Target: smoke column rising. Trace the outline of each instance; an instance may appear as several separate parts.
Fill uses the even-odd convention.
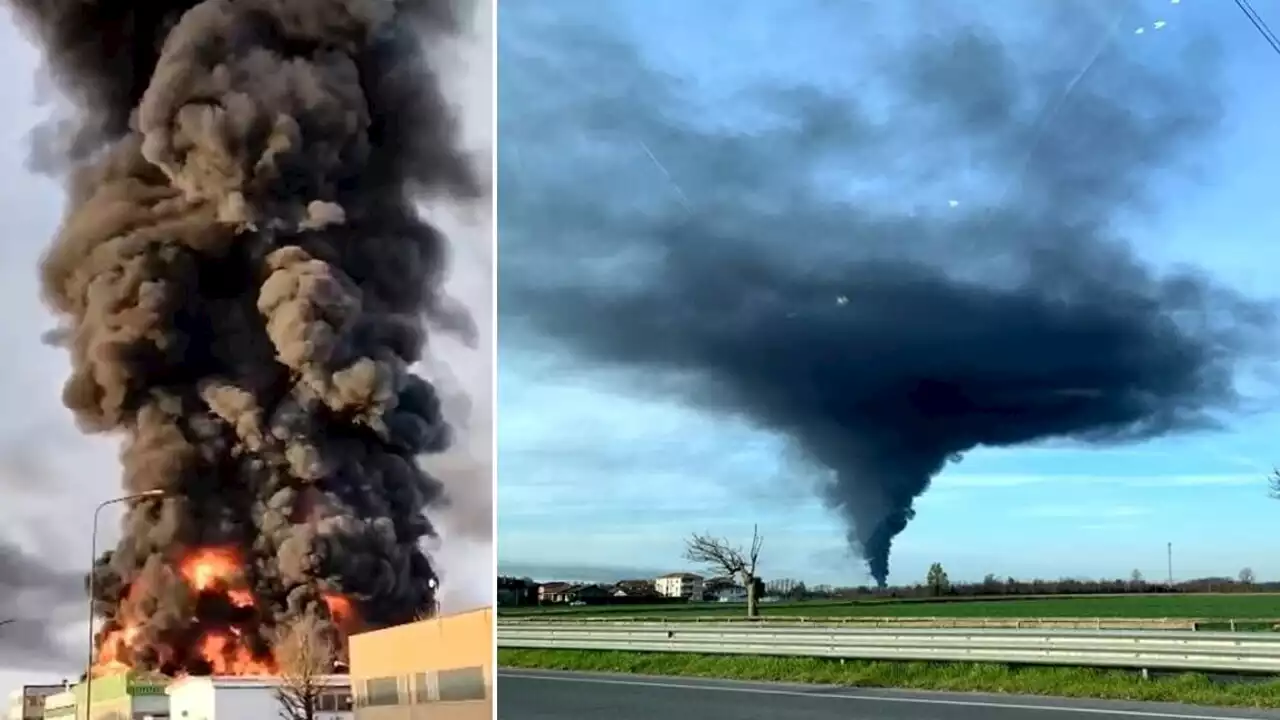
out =
[[[453,11],[447,2],[354,0],[220,0],[138,3],[115,0],[11,0],[19,21],[43,47],[49,69],[76,112],[37,133],[37,162],[68,177],[66,218],[41,267],[45,298],[64,319],[73,368],[63,399],[85,432],[124,434],[123,481],[125,491],[163,490],[167,497],[135,503],[124,519],[123,538],[98,562],[95,606],[106,621],[101,642],[113,662],[170,672],[242,671],[247,667],[270,668],[272,630],[307,610],[328,614],[338,631],[407,621],[433,607],[437,576],[419,543],[434,532],[422,509],[441,495],[441,485],[414,462],[420,454],[443,451],[451,440],[434,387],[408,371],[424,354],[427,317],[446,329],[464,329],[469,319],[439,291],[446,272],[445,240],[414,208],[422,195],[476,199],[480,188],[455,140],[455,123],[420,44],[454,32]]]
[[[829,58],[827,67],[853,67],[852,93],[817,85],[763,85],[708,105],[604,26],[535,25],[503,46],[501,92],[503,260],[499,287],[505,338],[545,349],[560,347],[587,365],[636,369],[635,389],[745,418],[791,439],[810,461],[831,471],[822,496],[847,524],[849,541],[880,585],[888,578],[891,545],[914,516],[914,502],[947,463],[972,449],[1063,439],[1105,445],[1212,427],[1241,404],[1234,376],[1273,326],[1270,310],[1189,269],[1158,273],[1134,254],[1120,229],[1155,212],[1151,183],[1178,170],[1218,125],[1216,58],[1191,29],[1161,40],[1164,53],[1104,40],[1121,3],[1091,15],[1085,6],[1017,7],[1025,25],[1017,37],[916,2],[902,16],[933,18],[928,29],[895,34],[883,27],[889,10],[824,8],[862,58]],[[610,77],[607,93],[579,81],[588,76]]]

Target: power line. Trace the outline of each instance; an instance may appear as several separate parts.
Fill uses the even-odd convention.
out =
[[[1280,56],[1280,41],[1271,30],[1267,24],[1250,4],[1249,0],[1234,0],[1237,6],[1276,53]]]

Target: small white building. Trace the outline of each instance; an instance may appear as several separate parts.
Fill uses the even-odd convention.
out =
[[[193,676],[179,679],[170,684],[166,691],[169,698],[169,719],[175,720],[273,720],[280,717],[281,706],[277,693],[281,683],[280,678],[270,677],[210,676],[197,677]],[[331,675],[316,678],[317,683],[327,688],[319,699],[319,711],[315,720],[353,720],[354,716],[349,677],[345,675]]]
[[[63,685],[25,685],[10,693],[5,720],[40,720],[44,713],[44,702],[47,697],[66,691],[67,687]]]
[[[714,594],[718,602],[735,603],[746,602],[748,598],[746,588],[736,586],[718,589]]]
[[[695,600],[701,600],[704,592],[704,577],[691,573],[673,573],[657,578],[654,582],[655,588],[659,594],[665,597],[680,597]]]
[[[76,693],[70,687],[64,691],[45,697],[41,719],[46,720],[73,720],[77,717],[78,707]],[[80,712],[79,717],[83,718],[84,713]]]

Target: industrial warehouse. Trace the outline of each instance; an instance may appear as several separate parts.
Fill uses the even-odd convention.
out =
[[[310,680],[316,691],[316,720],[442,720],[491,718],[492,711],[494,613],[490,608],[477,610],[354,635],[349,639],[350,675],[323,675]],[[85,713],[85,684],[25,686],[11,694],[5,718],[11,720],[270,720],[290,716],[282,711],[280,698],[281,678],[269,676],[192,676],[175,679],[133,672],[124,672],[92,680],[92,713]]]

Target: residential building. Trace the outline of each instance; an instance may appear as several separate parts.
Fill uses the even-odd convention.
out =
[[[564,591],[563,595],[570,604],[599,604],[607,602],[612,595],[611,588],[597,584],[583,584],[572,586]]]
[[[349,645],[351,681],[355,699],[355,720],[491,720],[494,710],[492,686],[494,681],[493,654],[495,623],[493,608],[482,608],[470,612],[434,618],[391,628],[353,635]]]
[[[691,573],[673,573],[657,578],[654,582],[655,588],[659,594],[665,597],[677,597],[695,600],[701,600],[704,592],[704,577]]]
[[[180,720],[245,720],[283,717],[280,693],[283,679],[276,677],[236,676],[189,676],[173,681],[166,689],[168,700],[168,716]],[[325,675],[312,678],[316,685],[323,688],[317,700],[316,720],[353,720],[353,711],[349,677],[344,675]]]
[[[45,698],[68,690],[66,685],[56,685],[25,685],[18,689],[11,692],[5,718],[7,720],[40,720],[43,715]]]
[[[622,580],[614,585],[612,594],[616,597],[644,598],[651,597],[658,597],[659,595],[652,580]]]
[[[169,703],[165,691],[170,679],[160,675],[126,672],[92,679],[92,713],[86,712],[85,702],[85,682],[80,682],[67,690],[45,697],[42,719],[48,720],[115,720],[119,718],[166,720],[169,716]]]
[[[747,591],[745,587],[737,586],[731,587],[721,587],[712,592],[708,592],[709,597],[719,602],[747,602]]]
[[[566,582],[548,582],[539,586],[538,591],[538,600],[540,604],[554,604],[571,602],[565,593],[576,585]]]

